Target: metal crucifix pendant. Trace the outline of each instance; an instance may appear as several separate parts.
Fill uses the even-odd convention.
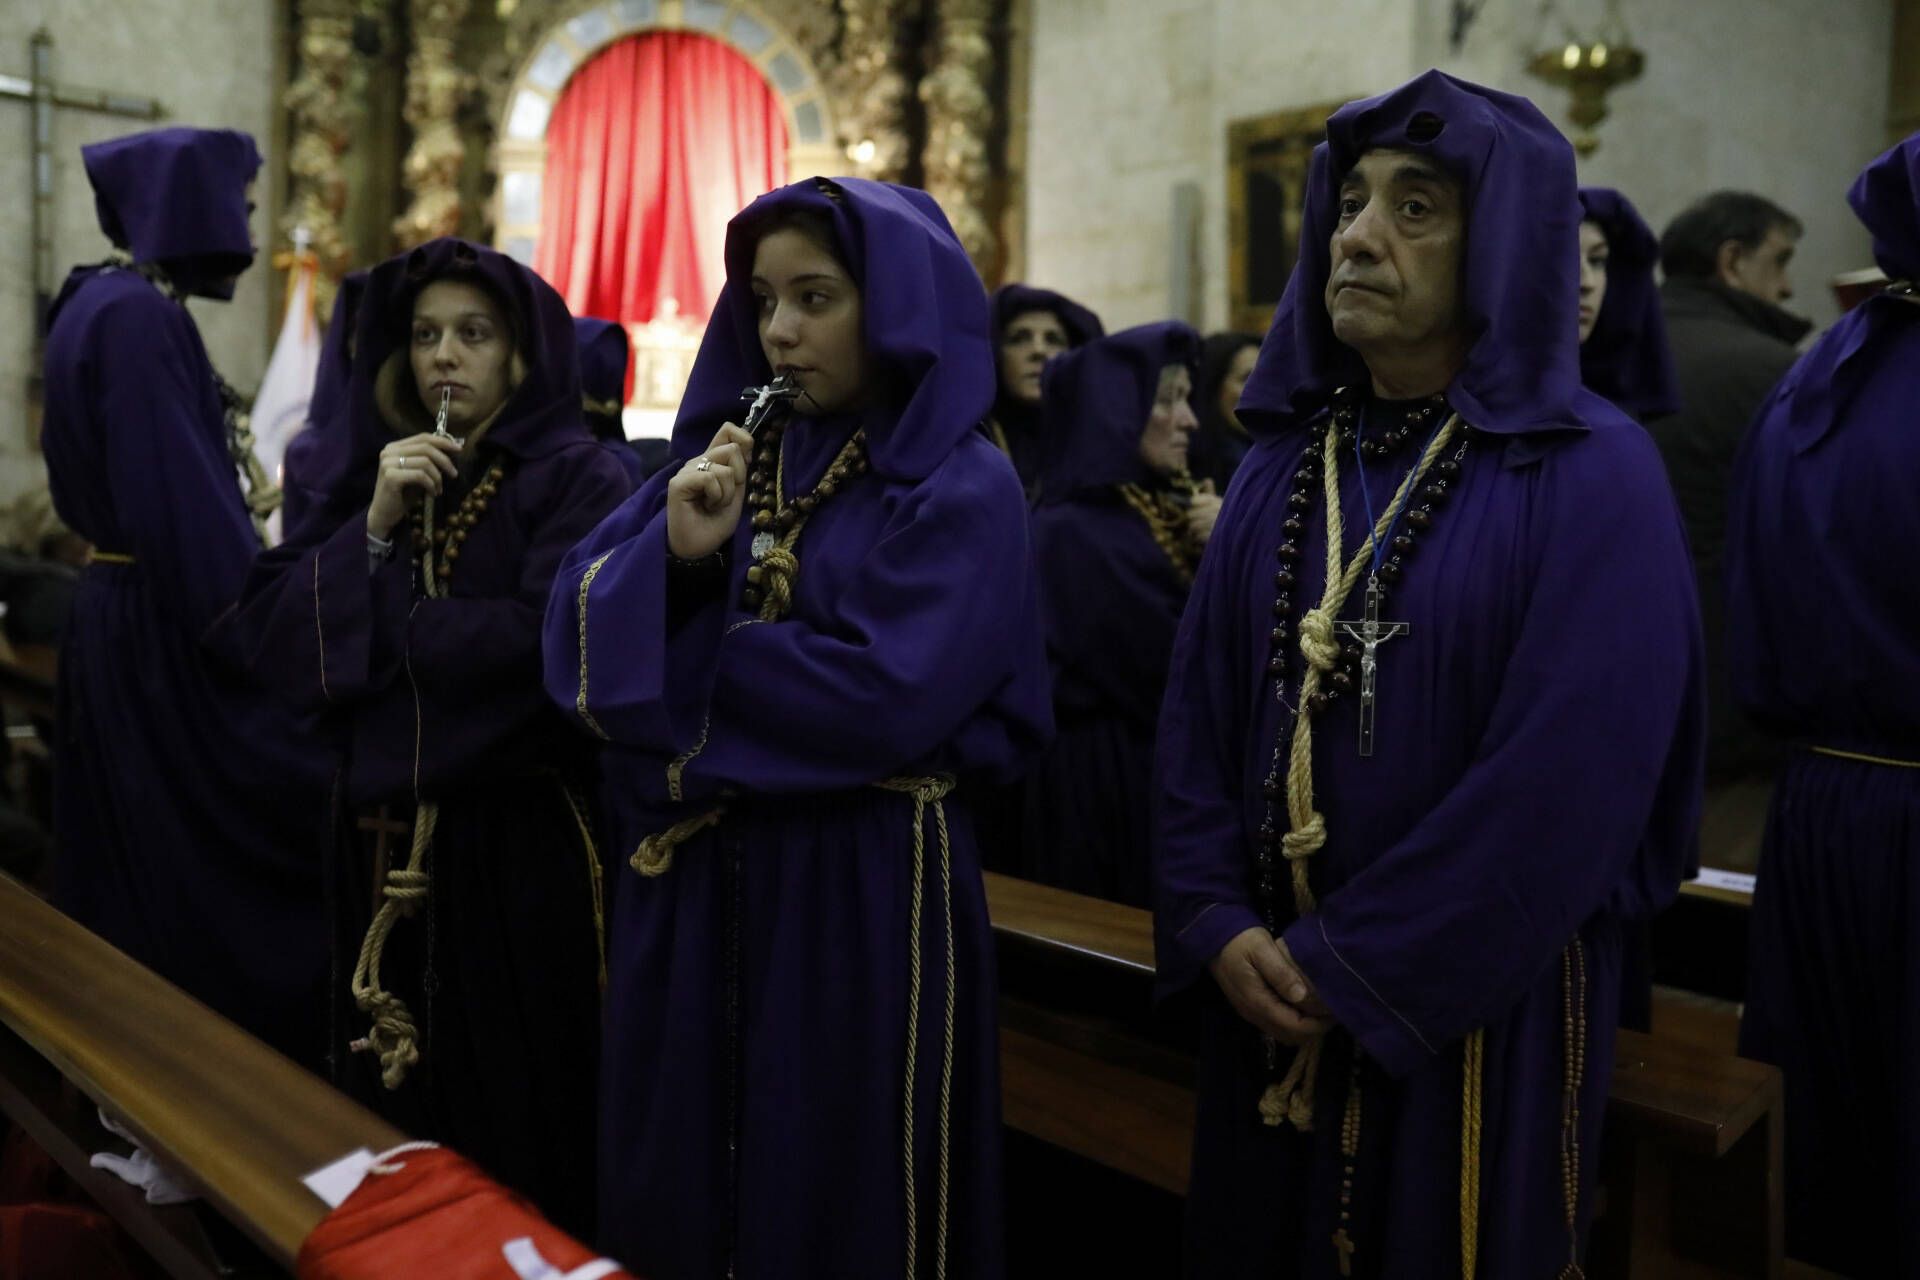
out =
[[[1360,687],[1359,754],[1364,757],[1373,756],[1377,687],[1377,648],[1387,640],[1410,632],[1410,624],[1403,622],[1382,622],[1379,613],[1383,595],[1377,577],[1370,577],[1367,587],[1362,619],[1341,621],[1336,625],[1340,632],[1359,642],[1362,647],[1360,662]]]

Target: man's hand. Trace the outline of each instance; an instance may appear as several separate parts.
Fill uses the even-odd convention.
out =
[[[1228,942],[1209,964],[1212,974],[1236,1012],[1263,1033],[1282,1043],[1298,1046],[1327,1031],[1333,1021],[1315,995],[1310,982],[1293,961],[1283,942],[1277,940],[1264,928],[1256,927],[1247,929]]]

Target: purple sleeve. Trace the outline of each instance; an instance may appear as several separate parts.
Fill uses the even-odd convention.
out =
[[[1584,924],[1632,875],[1668,812],[1697,811],[1701,645],[1697,602],[1688,556],[1665,475],[1645,438],[1595,439],[1591,450],[1567,449],[1564,480],[1542,484],[1527,608],[1485,733],[1464,776],[1411,832],[1286,930],[1283,939],[1335,1017],[1392,1074],[1412,1071],[1442,1047],[1502,1015]],[[1686,796],[1677,810],[1665,809],[1665,795]]]

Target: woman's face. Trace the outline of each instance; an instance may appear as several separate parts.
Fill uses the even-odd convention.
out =
[[[1239,349],[1235,354],[1220,385],[1217,406],[1223,418],[1237,428],[1241,428],[1236,411],[1236,407],[1247,381],[1256,365],[1260,348],[1255,345],[1247,345]]]
[[[1041,399],[1041,376],[1047,361],[1069,349],[1070,341],[1065,325],[1051,310],[1032,310],[1015,315],[1003,328],[998,349],[1000,375],[1003,389],[1017,401],[1037,405]]]
[[[834,256],[807,234],[794,228],[782,228],[766,234],[756,247],[750,286],[756,301],[758,333],[763,352],[774,373],[790,373],[803,390],[794,407],[802,413],[825,414],[861,408],[869,398],[862,300],[859,288]]]
[[[1191,376],[1185,364],[1166,365],[1161,372],[1156,396],[1140,439],[1139,454],[1148,467],[1163,476],[1186,470],[1190,437],[1198,425],[1189,402],[1192,389]]]
[[[448,428],[456,433],[484,424],[501,406],[513,389],[511,379],[512,345],[508,324],[489,292],[466,281],[438,280],[421,289],[414,306],[410,346],[411,364],[420,396],[429,414],[437,414],[444,388],[451,393],[448,403]]]
[[[1609,246],[1603,229],[1594,221],[1582,221],[1579,232],[1580,262],[1579,293],[1579,340],[1583,345],[1592,335],[1607,291]]]

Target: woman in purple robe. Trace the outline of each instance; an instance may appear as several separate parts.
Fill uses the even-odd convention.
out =
[[[1657,453],[1640,427],[1578,382],[1574,252],[1578,213],[1571,148],[1527,101],[1430,72],[1391,93],[1339,109],[1309,170],[1299,261],[1240,407],[1254,437],[1198,574],[1176,647],[1161,724],[1155,888],[1160,989],[1197,998],[1202,1026],[1199,1102],[1186,1243],[1192,1277],[1471,1276],[1508,1280],[1579,1274],[1611,1062],[1621,927],[1670,901],[1685,868],[1699,800],[1701,733],[1697,607],[1678,514]]]
[[[304,429],[288,443],[282,463],[282,542],[301,536],[303,523],[321,507],[349,453],[349,432],[345,420],[351,369],[354,327],[367,279],[366,271],[353,271],[342,277],[323,343]]]
[[[1097,314],[1060,293],[1015,282],[1001,287],[991,297],[991,311],[997,376],[993,408],[987,424],[990,437],[1011,459],[1029,496],[1036,492],[1042,467],[1042,371],[1052,358],[1102,336],[1105,331]]]
[[[1793,1257],[1852,1276],[1920,1275],[1920,1106],[1911,1087],[1920,1057],[1920,620],[1920,582],[1906,550],[1920,534],[1920,434],[1913,423],[1920,373],[1920,134],[1871,162],[1848,195],[1873,238],[1875,259],[1893,284],[1840,318],[1780,383],[1750,430],[1734,473],[1728,540],[1729,663],[1741,706],[1761,725],[1799,744],[1775,785],[1754,897],[1748,994],[1741,1036],[1741,1053],[1782,1066],[1786,1090],[1787,1247]]]
[[[548,704],[539,684],[540,615],[562,555],[629,493],[624,472],[584,427],[572,322],[560,297],[528,269],[488,249],[444,238],[383,264],[371,274],[361,306],[345,423],[350,449],[319,516],[256,563],[235,623],[252,665],[289,701],[320,716],[344,744],[334,824],[332,1045],[336,1081],[415,1136],[449,1142],[574,1231],[591,1229],[594,1102],[602,957],[602,870],[590,828],[593,745]],[[434,431],[443,404],[447,435]]]
[[[248,191],[261,160],[250,137],[238,132],[172,128],[134,135],[82,149],[103,229],[121,252],[104,264],[74,269],[53,306],[46,355],[46,405],[42,445],[60,519],[95,547],[79,584],[61,656],[55,746],[56,898],[64,910],[135,958],[302,1063],[318,1066],[325,960],[319,857],[329,763],[323,748],[245,680],[201,651],[201,638],[237,597],[260,543],[237,463],[245,451],[232,396],[215,372],[184,298],[227,299],[253,257]]]
[[[1187,474],[1188,443],[1196,425],[1189,402],[1199,335],[1182,323],[1168,322],[1135,328],[1093,341],[1049,363],[1044,381],[1046,457],[1033,525],[1058,735],[1026,783],[1026,820],[1020,873],[1041,882],[1142,907],[1148,905],[1149,790],[1155,732],[1174,636],[1206,538],[1191,523],[1192,486]]]
[[[1629,199],[1612,188],[1585,187],[1578,190],[1583,214],[1580,230],[1579,327],[1581,377],[1584,385],[1643,423],[1679,411],[1679,393],[1654,269],[1659,260],[1659,243]]]
[[[992,1276],[1002,1271],[996,1000],[992,945],[971,825],[948,795],[956,780],[1009,779],[1042,747],[1051,727],[1025,502],[1014,470],[977,428],[991,402],[994,377],[985,292],[937,204],[923,192],[862,180],[808,180],[760,197],[729,226],[726,286],[710,322],[675,429],[676,466],[652,481],[570,554],[548,604],[546,687],[586,730],[610,740],[608,801],[628,869],[616,897],[602,1110],[602,1240],[637,1273],[658,1278]],[[779,373],[796,380],[792,414],[768,413],[754,437],[741,429],[743,392]]]
[[[587,427],[617,459],[628,476],[631,487],[637,490],[647,477],[640,454],[628,444],[622,417],[626,396],[631,343],[624,326],[596,318],[576,317],[574,321],[579,357]]]
[[[1189,471],[1196,480],[1209,483],[1216,493],[1224,493],[1253,441],[1236,415],[1239,399],[1257,358],[1261,340],[1257,334],[1226,331],[1210,334],[1202,341],[1192,404],[1198,425],[1190,446]]]

